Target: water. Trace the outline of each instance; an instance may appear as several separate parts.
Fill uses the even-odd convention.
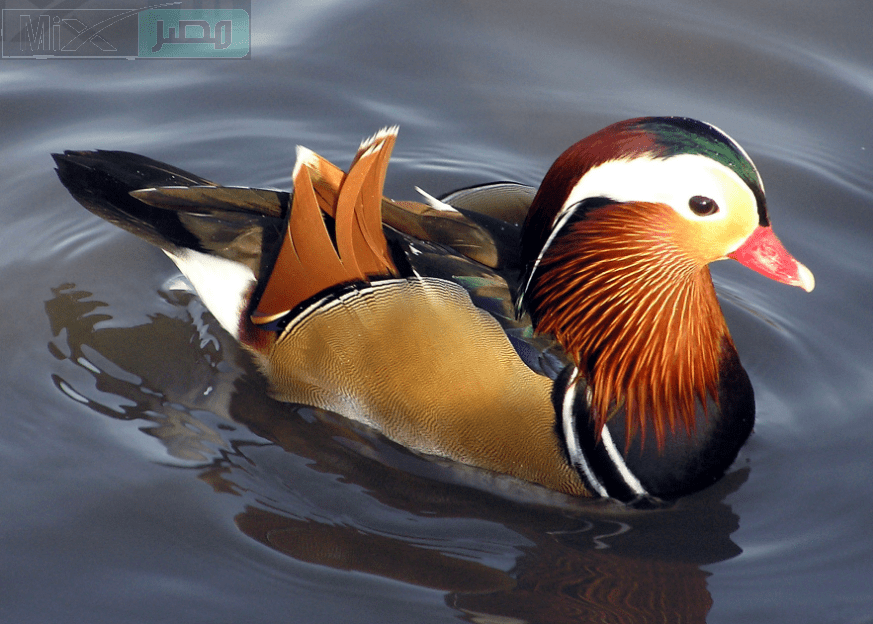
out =
[[[763,2],[495,2],[259,2],[254,7],[252,61],[4,61],[0,67],[3,304],[0,445],[0,620],[11,622],[647,622],[873,622],[873,481],[872,182],[873,37],[873,5]],[[414,184],[438,194],[469,184],[505,178],[536,185],[554,157],[573,141],[623,117],[682,114],[716,123],[744,145],[764,175],[774,225],[789,250],[816,273],[817,289],[809,296],[724,262],[713,270],[732,334],[757,392],[757,430],[725,480],[663,512],[630,513],[521,490],[509,491],[463,470],[421,459],[340,418],[273,403],[253,366],[190,294],[173,289],[174,268],[160,252],[92,216],[74,202],[55,178],[48,153],[65,149],[124,149],[147,154],[227,184],[288,187],[295,144],[301,143],[344,165],[362,137],[389,123],[402,126],[386,189],[391,197],[414,198]]]

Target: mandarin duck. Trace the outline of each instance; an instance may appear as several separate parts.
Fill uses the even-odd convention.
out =
[[[752,385],[740,361],[718,302],[707,264],[728,257],[774,280],[812,291],[813,274],[786,251],[771,229],[760,174],[744,150],[721,130],[694,119],[664,117],[627,120],[610,126],[569,147],[552,165],[539,188],[501,182],[463,189],[437,199],[421,191],[426,202],[395,201],[382,197],[383,182],[398,128],[387,128],[361,143],[347,173],[306,148],[298,147],[292,193],[274,190],[226,187],[156,160],[120,151],[71,151],[54,155],[61,183],[90,211],[160,247],[186,276],[216,320],[252,354],[279,400],[323,408],[370,426],[408,448],[510,476],[571,495],[641,504],[688,495],[723,476],[752,430],[755,409]]]

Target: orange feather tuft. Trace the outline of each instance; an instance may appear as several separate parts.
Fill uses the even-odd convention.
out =
[[[396,129],[392,128],[379,133],[362,144],[347,174],[310,150],[299,149],[294,174],[294,192],[287,230],[275,263],[256,308],[251,315],[252,322],[261,325],[275,320],[308,299],[331,287],[381,276],[396,276],[398,272],[391,259],[381,224],[382,191],[389,158],[396,138]],[[334,219],[335,243],[328,231],[324,218]]]
[[[594,208],[582,219],[569,225],[544,254],[532,287],[532,308],[537,319],[537,331],[553,333],[577,365],[592,391],[591,412],[598,434],[617,409],[625,409],[627,445],[639,430],[643,442],[650,428],[661,449],[669,432],[675,432],[680,423],[692,433],[698,404],[706,408],[708,396],[717,402],[721,341],[730,337],[706,265],[693,259],[681,249],[683,219],[666,205],[638,203]]]

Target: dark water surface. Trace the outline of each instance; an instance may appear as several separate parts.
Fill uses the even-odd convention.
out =
[[[0,61],[0,201],[3,207],[0,467],[0,622],[79,622],[501,622],[873,622],[873,178],[873,4],[716,0],[569,2],[256,2],[254,8],[252,61]],[[139,151],[226,184],[287,187],[298,142],[345,166],[360,140],[385,124],[401,124],[386,193],[399,199],[414,199],[414,184],[435,194],[497,178],[537,184],[553,159],[570,143],[620,118],[662,114],[689,115],[717,124],[744,145],[764,175],[774,226],[787,247],[816,274],[813,294],[771,282],[726,262],[713,271],[738,350],[755,386],[759,413],[755,433],[725,480],[663,512],[631,513],[517,489],[419,458],[338,417],[274,403],[253,367],[196,299],[174,287],[175,268],[160,252],[91,215],[72,200],[52,172],[51,151],[97,148]]]

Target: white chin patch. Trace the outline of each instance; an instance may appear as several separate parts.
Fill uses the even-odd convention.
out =
[[[227,332],[238,340],[239,334],[239,321],[249,294],[255,282],[255,277],[252,271],[244,265],[233,261],[188,249],[180,249],[172,252],[164,250],[193,286],[202,302]]]

